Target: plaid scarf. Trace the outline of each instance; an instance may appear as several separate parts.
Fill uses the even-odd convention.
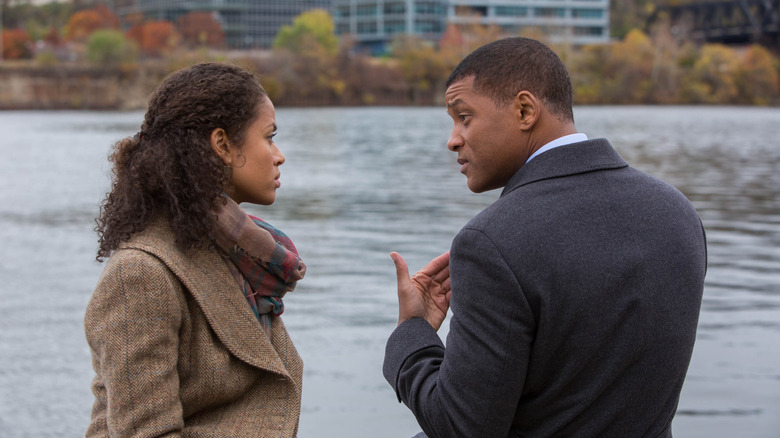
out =
[[[218,213],[218,227],[216,235],[216,245],[224,252],[234,278],[241,287],[250,306],[270,338],[272,316],[280,316],[284,310],[283,298],[286,293],[293,291],[297,283],[305,274],[306,266],[299,256],[293,243],[284,233],[258,218],[249,215],[231,199],[226,197],[227,202]]]

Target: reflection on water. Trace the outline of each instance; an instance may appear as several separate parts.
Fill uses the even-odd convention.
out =
[[[380,373],[385,339],[394,327],[397,313],[391,250],[403,253],[413,270],[447,249],[453,236],[467,220],[498,197],[496,192],[480,195],[470,193],[446,144],[450,123],[443,108],[278,109],[279,144],[288,159],[282,170],[282,188],[273,207],[249,209],[287,232],[294,239],[310,270],[288,302],[285,320],[306,364],[301,437],[408,437],[418,429],[411,415],[397,400]],[[575,110],[578,128],[592,137],[607,137],[629,163],[675,185],[693,201],[705,224],[709,246],[709,269],[696,347],[674,426],[675,435],[687,437],[733,436],[774,437],[780,429],[780,148],[780,111],[773,109],[674,107],[583,107]],[[0,153],[0,347],[0,434],[4,437],[55,437],[84,435],[92,399],[88,387],[92,372],[82,327],[83,310],[102,267],[94,262],[95,240],[92,221],[108,181],[106,157],[111,143],[138,130],[142,113],[38,112],[0,112]]]

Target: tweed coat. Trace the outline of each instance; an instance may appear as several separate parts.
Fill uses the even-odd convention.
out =
[[[706,245],[703,227],[691,203],[676,189],[629,166],[605,139],[596,139],[555,148],[532,159],[511,178],[497,201],[470,221],[455,237],[450,251],[451,317],[446,348],[428,322],[417,317],[401,323],[388,340],[383,373],[429,437],[456,438],[547,437],[610,438],[668,437],[693,348],[706,268]]]
[[[91,385],[95,398],[87,437],[293,437],[297,435],[302,385],[302,362],[280,318],[273,318],[272,339],[268,339],[221,256],[214,250],[198,249],[182,252],[174,245],[174,237],[165,221],[157,221],[122,245],[109,259],[88,305],[85,316],[85,332],[92,354],[95,376]]]

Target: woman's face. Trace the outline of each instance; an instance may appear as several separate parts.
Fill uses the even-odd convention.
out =
[[[285,157],[273,141],[277,128],[275,117],[275,109],[270,99],[266,98],[259,106],[259,116],[248,128],[243,147],[231,145],[230,150],[232,161],[232,193],[228,193],[236,203],[246,202],[263,205],[270,205],[275,201],[276,191],[280,186],[280,173],[279,166],[285,162]]]

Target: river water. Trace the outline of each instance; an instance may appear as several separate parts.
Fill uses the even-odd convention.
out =
[[[294,239],[310,271],[286,302],[285,321],[305,363],[301,437],[407,437],[419,430],[411,414],[396,399],[381,373],[384,343],[396,322],[395,277],[389,251],[400,251],[414,270],[447,249],[454,234],[476,213],[495,200],[499,193],[471,194],[446,143],[451,123],[443,108],[282,109],[278,109],[279,143],[288,160],[282,168],[282,187],[273,206],[247,209],[286,231]],[[673,427],[676,437],[780,437],[780,109],[709,107],[579,107],[574,110],[578,128],[592,137],[607,137],[629,163],[676,186],[691,199],[703,219],[709,243],[709,266],[696,346]],[[109,182],[107,156],[111,143],[138,130],[142,112],[0,112],[0,403],[0,437],[83,437],[92,406],[90,354],[83,335],[83,311],[102,267],[94,261],[96,242],[92,221]]]

